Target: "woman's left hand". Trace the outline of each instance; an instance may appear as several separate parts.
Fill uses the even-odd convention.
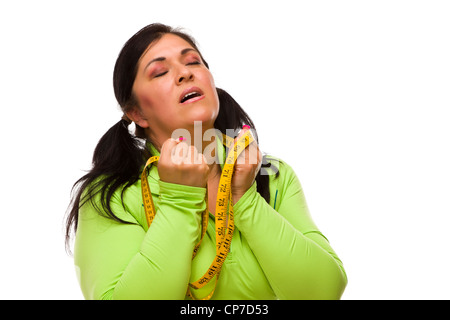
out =
[[[237,202],[252,185],[261,166],[262,158],[262,154],[255,140],[240,154],[236,162],[234,172],[232,177],[232,181],[231,188],[233,205]],[[235,140],[235,141],[243,135],[248,129],[244,128],[239,135]]]

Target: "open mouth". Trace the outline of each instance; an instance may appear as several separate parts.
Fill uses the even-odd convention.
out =
[[[187,103],[196,101],[201,100],[199,99],[203,97],[203,93],[200,88],[194,87],[184,90],[180,97],[180,103]]]

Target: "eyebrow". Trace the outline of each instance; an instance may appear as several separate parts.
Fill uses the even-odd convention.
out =
[[[154,62],[163,61],[167,59],[164,57],[159,57],[154,59],[153,59],[149,62],[147,64],[144,69],[144,72],[149,66],[149,65],[153,63]],[[191,48],[184,48],[186,49],[181,50],[180,55],[182,56],[191,51],[193,51],[198,52],[195,49]]]

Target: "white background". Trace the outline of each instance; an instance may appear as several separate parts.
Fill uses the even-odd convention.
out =
[[[350,281],[342,299],[450,299],[450,265],[448,231],[450,224],[450,152],[449,148],[450,66],[450,6],[448,1],[200,1],[11,1],[0,4],[0,90],[2,109],[1,133],[0,299],[82,299],[73,267],[73,260],[64,250],[63,219],[70,197],[71,185],[89,168],[93,150],[99,139],[121,116],[112,90],[112,73],[115,60],[124,42],[146,24],[157,22],[183,27],[196,38],[216,80],[216,85],[229,91],[255,121],[263,150],[285,160],[294,167],[302,183],[313,218],[343,261]]]

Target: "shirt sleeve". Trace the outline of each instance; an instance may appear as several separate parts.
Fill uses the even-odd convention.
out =
[[[127,210],[122,204],[119,193],[114,194],[111,204],[113,212],[120,218],[134,224],[126,224],[117,222],[100,214],[90,202],[81,207],[75,244],[74,258],[81,288],[86,299],[184,299],[191,271],[192,252],[200,234],[201,222],[201,214],[206,208],[205,197],[206,189],[172,184],[160,181],[160,192],[159,205],[151,227],[146,231]]]
[[[341,261],[331,247],[328,241],[318,229],[311,218],[300,182],[292,169],[284,162],[280,162],[280,177],[270,181],[276,185],[277,199],[275,209],[263,199],[256,189],[256,182],[235,205],[234,209],[236,225],[245,237],[259,262],[272,288],[279,299],[340,299],[347,283],[347,278]]]

